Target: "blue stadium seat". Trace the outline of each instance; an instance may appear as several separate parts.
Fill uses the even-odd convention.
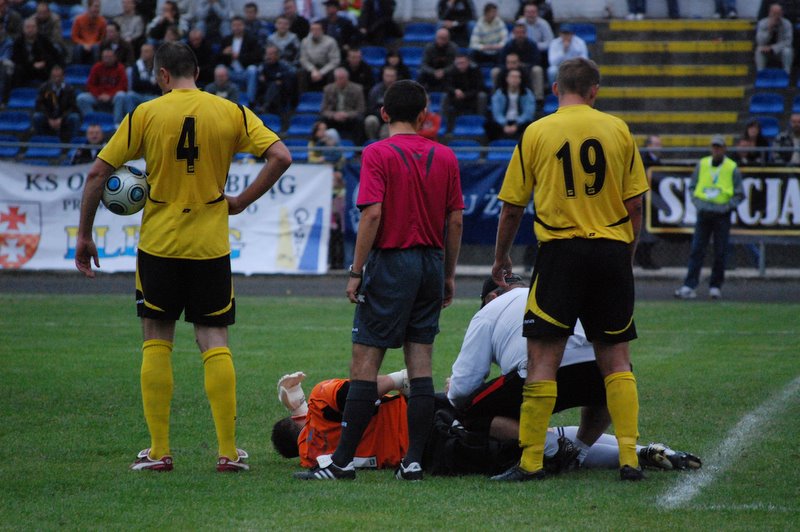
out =
[[[557,95],[552,94],[548,94],[545,98],[543,108],[543,112],[545,115],[550,114],[558,110],[558,99]]]
[[[464,162],[471,162],[478,161],[480,158],[482,146],[478,141],[473,140],[456,139],[458,140],[453,140],[448,143],[449,147],[454,148],[472,148],[469,150],[462,150],[456,149],[455,153],[458,160]]]
[[[253,163],[257,160],[252,154],[245,152],[239,152],[234,154],[233,161],[243,163]]]
[[[251,103],[245,89],[245,90],[241,90],[239,96],[238,100],[238,104],[243,106],[245,107],[249,107]]]
[[[290,138],[283,141],[290,151],[294,162],[307,162],[308,158],[308,141],[303,139],[292,139]]]
[[[306,138],[310,137],[313,124],[319,119],[319,115],[315,114],[297,114],[291,117],[286,133],[287,136],[303,137]]]
[[[38,92],[38,89],[34,88],[26,88],[20,87],[11,90],[7,106],[8,109],[34,109]]]
[[[757,92],[751,97],[749,110],[750,114],[780,114],[784,113],[784,99],[781,94],[769,92]]]
[[[597,39],[597,31],[595,25],[590,23],[571,23],[575,35],[579,37],[584,40],[587,45],[596,43]]]
[[[410,43],[424,43],[433,42],[437,29],[436,23],[424,22],[406,24],[404,30],[403,42]]]
[[[299,99],[295,112],[300,113],[318,113],[320,112],[323,99],[323,93],[320,91],[311,91],[302,93]]]
[[[406,66],[419,68],[421,64],[424,51],[422,47],[409,46],[399,47],[398,50]]]
[[[381,46],[365,46],[361,48],[363,60],[372,67],[380,67],[384,65],[386,54],[386,49]]]
[[[106,112],[89,112],[83,118],[80,130],[84,134],[90,124],[98,124],[101,128],[103,132],[107,135],[116,131],[113,114]]]
[[[789,84],[789,75],[784,70],[777,68],[766,68],[756,72],[756,78],[753,86],[757,89],[773,89],[788,88]]]
[[[442,92],[430,92],[429,94],[430,102],[429,109],[431,112],[440,113],[442,112],[442,103],[446,93]]]
[[[0,145],[0,159],[6,159],[13,158],[17,156],[19,152],[19,146],[4,145]],[[0,135],[0,141],[5,142],[19,142],[18,138],[12,135]]]
[[[2,111],[0,114],[0,132],[23,133],[28,131],[31,127],[31,119],[28,112],[18,111]]]
[[[32,146],[27,148],[25,155],[25,159],[31,158],[38,159],[51,159],[61,157],[61,148],[54,146]],[[56,136],[42,135],[35,135],[30,137],[29,142],[33,143],[50,144],[56,144],[60,143],[60,139]]]
[[[497,139],[488,143],[488,147],[486,161],[508,162],[510,159],[513,151],[508,149],[516,146],[518,141],[511,139]],[[504,148],[499,150],[494,148]]]
[[[71,40],[71,31],[74,19],[70,18],[68,12],[67,15],[61,15],[61,34],[63,39],[67,42]]]
[[[484,88],[489,88],[490,92],[489,99],[491,99],[491,91],[493,88],[493,82],[491,73],[492,67],[490,66],[480,66],[481,74],[482,72],[483,78]]]
[[[778,119],[772,116],[756,116],[761,126],[763,136],[771,141],[775,136],[777,136],[780,130]]]
[[[280,115],[274,114],[263,114],[258,116],[265,125],[274,132],[279,132],[282,128]]]
[[[85,86],[91,69],[91,65],[75,64],[70,64],[65,67],[65,81],[71,85],[80,87]]]
[[[355,143],[349,139],[341,139],[340,146],[343,148],[355,147]],[[349,160],[355,157],[355,150],[346,150],[342,152],[342,154],[345,160]]]
[[[795,96],[795,97],[792,104],[792,113],[800,113],[800,96]]]
[[[453,128],[452,134],[457,137],[483,137],[485,134],[484,124],[485,120],[483,116],[479,115],[466,114],[456,117]]]

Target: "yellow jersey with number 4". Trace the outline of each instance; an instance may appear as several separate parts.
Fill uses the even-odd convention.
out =
[[[265,126],[259,118],[247,108],[197,89],[176,89],[158,98],[140,105],[127,116],[98,157],[115,168],[140,157],[145,158],[148,175],[149,196],[143,212],[139,248],[152,255],[173,258],[204,259],[222,257],[230,252],[227,203],[224,197],[224,189],[231,161],[236,152],[247,152],[260,157],[279,137]]]
[[[620,119],[594,109],[587,105],[569,105],[561,108],[555,113],[539,120],[528,126],[510,162],[498,198],[504,202],[525,207],[533,194],[535,213],[534,229],[537,239],[541,242],[557,239],[582,238],[590,239],[599,238],[617,240],[629,243],[633,241],[633,231],[624,201],[646,192],[649,187],[644,167],[636,145],[627,125]]]

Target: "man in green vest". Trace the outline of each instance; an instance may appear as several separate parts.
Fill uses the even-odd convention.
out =
[[[711,141],[711,155],[700,160],[696,166],[691,179],[690,188],[693,203],[697,211],[697,216],[690,254],[687,273],[683,285],[674,292],[675,298],[688,299],[696,299],[696,291],[706,248],[713,234],[714,257],[710,281],[709,296],[712,300],[721,298],[721,287],[724,280],[725,258],[731,223],[731,212],[744,199],[741,175],[736,163],[726,156],[726,146],[724,137],[716,134]]]

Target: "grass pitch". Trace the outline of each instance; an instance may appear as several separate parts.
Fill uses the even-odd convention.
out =
[[[800,521],[800,446],[800,378],[799,305],[686,302],[644,302],[636,308],[640,339],[631,345],[640,393],[641,442],[660,441],[703,457],[705,467],[699,472],[650,472],[646,482],[634,484],[617,482],[617,471],[582,471],[537,483],[497,486],[480,477],[431,478],[416,484],[398,483],[389,471],[360,472],[355,483],[309,483],[290,479],[298,463],[280,458],[268,442],[272,423],[285,413],[276,398],[275,383],[285,373],[303,369],[308,375],[306,390],[317,380],[348,374],[352,307],[343,299],[239,298],[238,322],[230,332],[238,380],[239,415],[238,444],[250,452],[252,469],[248,474],[222,475],[214,473],[215,440],[210,412],[203,392],[201,363],[189,325],[180,323],[173,358],[175,385],[171,431],[176,470],[168,474],[132,473],[126,467],[149,441],[141,410],[139,386],[140,333],[130,296],[22,296],[0,295],[3,313],[0,317],[0,443],[5,454],[0,469],[0,528],[7,529],[418,529],[480,530],[583,529],[726,529],[731,530],[796,529]],[[441,389],[476,303],[461,299],[444,312],[435,350],[435,385]],[[383,365],[388,372],[402,367],[402,354],[390,351]],[[556,424],[576,423],[575,411],[553,417]]]

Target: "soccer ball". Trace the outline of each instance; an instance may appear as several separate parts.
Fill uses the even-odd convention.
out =
[[[122,166],[113,172],[106,181],[103,189],[102,202],[108,210],[117,215],[131,215],[137,213],[144,207],[148,193],[148,186],[145,173],[132,166]]]

